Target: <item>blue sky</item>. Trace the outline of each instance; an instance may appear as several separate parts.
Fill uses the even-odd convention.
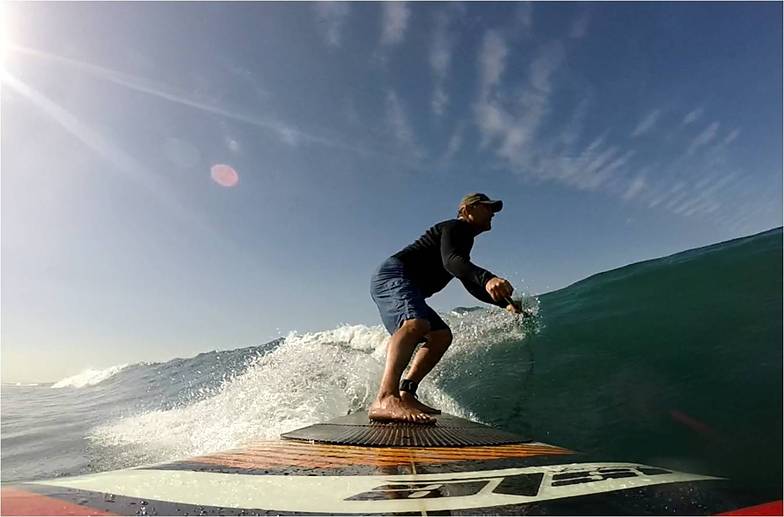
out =
[[[506,201],[492,231],[477,238],[472,259],[529,293],[543,293],[615,267],[780,226],[782,219],[782,28],[780,3],[240,3],[4,3],[2,98],[2,375],[4,381],[49,381],[93,367],[194,355],[203,351],[259,344],[289,332],[328,329],[343,323],[379,324],[367,287],[373,268],[436,222],[453,217],[460,197],[476,190]],[[456,282],[430,301],[438,311],[476,302]],[[230,165],[240,181],[226,187],[211,177],[212,166]]]

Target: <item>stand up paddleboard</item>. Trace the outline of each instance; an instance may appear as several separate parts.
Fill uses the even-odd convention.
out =
[[[731,480],[628,462],[597,461],[584,455],[450,415],[439,415],[434,426],[371,423],[364,412],[284,433],[280,440],[265,441],[237,450],[149,466],[72,477],[30,482],[2,488],[2,515],[212,515],[287,514],[490,515],[610,515],[679,514],[782,515],[782,501],[768,502],[733,488]]]

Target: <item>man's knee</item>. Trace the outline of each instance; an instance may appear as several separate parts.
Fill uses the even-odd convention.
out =
[[[451,344],[453,337],[450,329],[446,328],[429,332],[428,337],[428,343],[438,346],[447,347]]]
[[[411,319],[404,321],[400,328],[400,329],[404,331],[418,336],[423,337],[430,332],[431,326],[430,322],[425,319]]]

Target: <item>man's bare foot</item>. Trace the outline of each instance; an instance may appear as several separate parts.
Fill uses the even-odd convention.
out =
[[[409,392],[401,390],[401,400],[405,403],[414,407],[420,411],[424,413],[434,415],[441,414],[441,410],[431,407],[418,400],[416,397]]]
[[[382,422],[399,422],[428,425],[435,424],[436,419],[426,414],[412,405],[405,402],[400,398],[391,395],[380,399],[376,399],[368,410],[368,415],[371,420]]]

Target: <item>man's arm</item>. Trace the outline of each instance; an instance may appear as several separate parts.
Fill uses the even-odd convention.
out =
[[[468,291],[479,300],[504,308],[509,304],[502,298],[496,301],[487,290],[488,282],[497,277],[494,274],[470,262],[471,237],[456,225],[444,227],[441,240],[441,253],[443,265],[448,272],[460,280]]]
[[[469,282],[474,284],[483,288],[488,281],[495,276],[490,272],[479,267],[470,262],[471,237],[457,225],[451,225],[445,227],[442,232],[441,241],[441,257],[443,266],[449,273],[463,282]]]
[[[486,303],[495,305],[504,308],[508,307],[508,303],[506,300],[494,301],[490,295],[484,287],[480,287],[473,283],[466,281],[461,281],[468,292],[481,301]]]

